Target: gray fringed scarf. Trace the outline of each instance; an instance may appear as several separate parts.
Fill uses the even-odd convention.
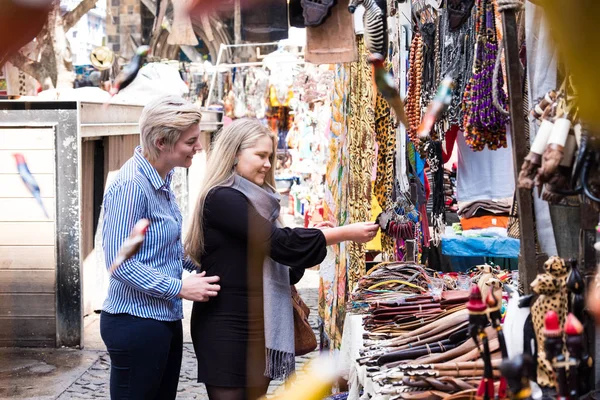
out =
[[[293,314],[289,273],[289,267],[278,263],[270,258],[266,258],[263,267],[263,283],[264,315],[266,354],[266,367],[264,375],[275,380],[282,380],[295,371],[295,348]],[[243,193],[248,199],[250,203],[262,217],[280,226],[278,219],[280,210],[279,195],[268,186],[261,187],[235,174],[233,179],[223,186],[229,186]]]

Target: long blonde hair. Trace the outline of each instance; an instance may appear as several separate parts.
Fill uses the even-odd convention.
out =
[[[203,184],[198,197],[193,217],[185,242],[185,252],[199,265],[203,254],[205,241],[203,224],[204,216],[204,206],[208,193],[213,189],[232,179],[235,172],[235,160],[240,151],[255,146],[260,137],[269,136],[273,141],[273,152],[270,158],[271,167],[265,177],[265,184],[273,188],[275,187],[276,136],[258,120],[244,118],[236,120],[220,131],[217,135],[208,156]]]

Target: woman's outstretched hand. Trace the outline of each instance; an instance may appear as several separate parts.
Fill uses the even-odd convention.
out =
[[[350,237],[349,240],[359,243],[365,243],[370,241],[374,239],[379,229],[379,225],[374,222],[361,222],[348,225],[347,227],[350,231],[349,233]]]

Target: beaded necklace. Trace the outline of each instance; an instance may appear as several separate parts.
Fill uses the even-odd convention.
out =
[[[412,142],[416,145],[419,143],[417,135],[417,129],[421,120],[421,108],[420,104],[422,87],[423,63],[423,42],[420,33],[416,33],[413,38],[410,49],[409,58],[408,85],[405,108],[409,124],[407,128],[407,132]]]
[[[493,82],[493,70],[498,51],[498,42],[496,33],[494,7],[493,0],[477,0],[476,14],[477,18],[476,27],[476,35],[475,58],[473,66],[473,74],[468,83],[463,97],[465,142],[475,151],[482,151],[486,145],[493,150],[507,146],[506,133],[506,125],[508,121],[508,117],[495,108],[492,103],[492,90],[495,85],[498,91],[498,101],[502,108],[506,109],[507,97],[503,89],[503,75],[498,73],[497,82]]]
[[[423,71],[422,82],[421,105],[422,110],[426,108],[435,93],[436,88],[435,75],[435,52],[436,26],[434,22],[428,22],[420,26],[420,30],[423,41]]]
[[[437,91],[442,79],[441,70],[441,42],[443,35],[441,31],[441,19],[438,13],[438,17],[436,20],[437,28],[436,26],[435,47],[434,51],[435,69],[435,87],[432,93],[430,99],[430,103],[436,97]],[[431,133],[434,136],[431,136],[433,140],[444,140],[445,132],[444,125],[441,121],[441,116],[440,116],[434,126]]]
[[[441,237],[445,230],[445,216],[444,193],[444,176],[442,154],[442,145],[440,141],[432,141],[427,144],[427,158],[433,180],[431,183],[433,188],[432,194],[433,198],[433,202],[431,216],[431,221],[433,229],[432,236],[434,246],[438,246],[441,242]]]
[[[455,84],[455,93],[443,117],[444,131],[447,131],[451,125],[460,125],[462,128],[463,118],[462,95],[465,91],[467,83],[471,77],[472,73],[474,51],[475,43],[474,36],[475,22],[474,24],[475,17],[471,16],[458,30],[451,30],[448,10],[445,8],[440,11],[440,29],[442,33],[440,42],[441,50],[441,77],[449,76],[453,77]],[[475,9],[473,7],[471,14],[473,14]]]

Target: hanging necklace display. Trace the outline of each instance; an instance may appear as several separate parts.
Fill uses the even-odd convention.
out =
[[[416,33],[413,38],[410,49],[409,58],[408,85],[408,89],[406,99],[406,110],[408,122],[407,132],[411,140],[416,146],[419,142],[417,134],[417,130],[421,120],[421,112],[420,101],[422,88],[423,62],[423,42],[420,33]]]
[[[494,6],[493,0],[477,0],[476,9],[477,20],[476,25],[476,34],[475,57],[473,68],[473,74],[468,83],[463,98],[465,141],[469,147],[475,151],[482,151],[486,146],[493,150],[507,146],[506,131],[506,125],[508,121],[508,117],[493,106],[492,91],[498,90],[498,104],[506,110],[507,96],[503,89],[503,76],[499,73],[496,81],[493,80],[493,73],[498,51],[498,42],[496,32]]]
[[[461,24],[457,29],[452,29],[450,14],[450,0],[447,7],[440,10],[440,29],[442,33],[440,39],[441,57],[441,63],[440,76],[444,77],[449,76],[455,80],[455,87],[454,91],[456,95],[452,97],[451,101],[443,116],[442,120],[445,124],[442,130],[447,131],[451,125],[457,124],[462,127],[463,120],[462,95],[465,91],[467,83],[470,79],[472,73],[475,42],[475,37],[474,33],[475,29],[474,17],[469,18],[472,10],[469,6],[469,12],[465,23]]]
[[[437,14],[430,7],[426,7],[421,13],[419,17],[419,28],[423,41],[423,63],[422,80],[421,109],[425,108],[429,102],[433,99],[437,87],[436,76],[436,50],[440,51],[437,42]]]
[[[417,26],[422,38],[421,88],[421,92],[418,105],[422,116],[429,103],[434,97],[436,93],[438,83],[440,63],[439,33],[438,24],[439,20],[437,10],[434,10],[429,4],[412,11],[416,14]],[[427,153],[425,145],[428,140],[440,140],[437,130],[430,131],[428,136],[418,136],[418,126],[416,134],[419,140],[414,144],[418,144],[417,149],[422,157],[425,158]],[[420,118],[417,125],[421,124]]]
[[[441,245],[442,235],[444,234],[446,225],[445,216],[444,188],[442,150],[442,145],[440,141],[431,141],[426,144],[427,154],[427,159],[433,178],[433,204],[431,216],[431,221],[433,229],[432,238],[433,245],[437,247]]]

